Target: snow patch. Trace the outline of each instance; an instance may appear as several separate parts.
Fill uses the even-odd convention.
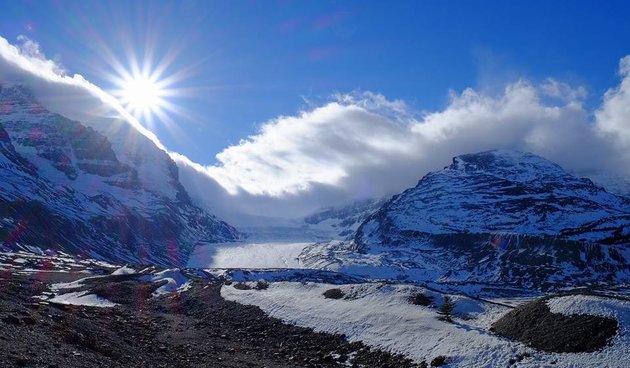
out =
[[[557,297],[548,300],[547,304],[551,312],[566,315],[592,315],[606,317],[610,317],[630,323],[630,301],[625,301],[612,299],[589,295],[571,295],[567,296]]]
[[[113,307],[119,305],[106,299],[100,297],[94,294],[90,294],[89,292],[72,292],[64,294],[58,295],[47,301],[50,302],[68,305],[90,306],[95,307]]]
[[[86,280],[107,277],[103,275],[98,275],[100,276],[91,276],[79,279],[71,282],[61,283],[55,283],[50,286],[50,289],[54,291],[69,289],[78,288],[83,287]]]
[[[190,280],[182,274],[181,270],[177,268],[173,268],[162,271],[152,275],[142,276],[139,280],[155,282],[161,282],[166,281],[166,283],[153,292],[152,296],[158,296],[175,292],[187,291],[190,288],[191,284]]]
[[[139,273],[134,269],[126,265],[116,269],[113,273],[112,271],[111,275],[129,275]]]

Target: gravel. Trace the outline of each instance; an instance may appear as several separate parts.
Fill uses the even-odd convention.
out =
[[[350,343],[341,335],[317,333],[310,329],[286,324],[277,319],[268,317],[258,308],[224,300],[220,295],[221,282],[195,279],[189,291],[151,298],[151,293],[157,286],[128,277],[93,279],[88,283],[91,291],[120,305],[110,308],[47,304],[32,298],[47,291],[53,280],[40,280],[36,277],[14,274],[0,277],[0,366],[53,367],[324,367],[350,366],[357,367],[416,367],[414,363],[405,357],[370,348],[359,342]]]

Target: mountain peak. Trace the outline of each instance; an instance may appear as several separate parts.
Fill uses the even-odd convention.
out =
[[[524,182],[536,181],[547,178],[553,178],[554,179],[568,175],[560,166],[544,158],[531,153],[504,149],[479,152],[480,153],[465,154],[454,157],[452,165],[446,168],[448,170],[455,170],[471,174],[483,174],[490,175],[511,181]]]

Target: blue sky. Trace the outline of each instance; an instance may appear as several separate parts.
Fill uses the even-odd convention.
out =
[[[4,3],[0,18],[0,35],[12,41],[20,34],[39,42],[46,55],[55,58],[71,73],[78,73],[106,89],[114,87],[102,72],[110,69],[101,51],[106,48],[125,65],[130,49],[140,58],[150,48],[156,61],[167,55],[175,56],[166,74],[187,70],[185,77],[172,87],[189,90],[188,96],[175,96],[172,100],[195,118],[174,116],[176,127],[158,123],[152,128],[166,146],[200,163],[211,164],[217,152],[256,132],[260,124],[281,115],[291,115],[308,106],[304,99],[320,103],[336,92],[344,93],[359,89],[381,93],[390,99],[401,99],[418,111],[442,109],[448,102],[448,91],[473,87],[491,92],[520,77],[535,81],[550,77],[586,87],[590,93],[587,105],[598,106],[605,90],[618,83],[617,66],[620,58],[630,53],[630,5],[621,1],[378,1],[200,1],[196,2],[66,1],[13,1]]]

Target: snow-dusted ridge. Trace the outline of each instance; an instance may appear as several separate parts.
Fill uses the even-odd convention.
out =
[[[375,212],[386,202],[389,197],[385,197],[380,199],[367,199],[354,201],[348,204],[321,209],[304,218],[304,222],[308,229],[316,229],[325,234],[329,234],[329,238],[345,240],[351,238],[356,230],[365,219]]]

